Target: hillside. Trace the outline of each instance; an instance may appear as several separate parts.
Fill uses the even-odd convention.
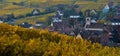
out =
[[[62,4],[67,4],[71,5],[76,4],[80,6],[80,8],[78,9],[85,11],[83,10],[90,9],[95,9],[99,10],[103,8],[108,2],[108,0],[102,0],[104,1],[99,0],[96,2],[93,1],[95,0],[87,0],[89,1],[81,0],[74,0],[76,1],[70,0],[41,0],[43,1],[39,0],[6,0],[0,3],[0,13],[1,11],[0,15],[9,14],[14,13],[16,17],[17,16],[20,15],[24,15],[31,12],[33,8],[40,8],[40,10],[44,10],[47,6],[48,7],[55,5]],[[119,2],[119,0],[114,0],[115,4]]]
[[[46,30],[42,30],[30,29],[23,28],[16,26],[11,26],[7,24],[0,24],[0,55],[3,56],[119,56],[120,54],[120,48],[108,47],[107,46],[103,47],[100,44],[96,43],[92,43],[89,41],[84,40],[76,39],[73,37],[69,36],[56,33],[57,32],[51,33]]]
[[[38,16],[34,16],[22,18],[16,21],[15,23],[16,25],[24,22],[27,22],[31,24],[35,24],[37,20],[38,21],[41,21],[46,23],[48,18],[49,17],[54,15],[54,13],[51,13],[47,14]]]
[[[102,0],[104,1],[100,0],[96,0],[98,2],[95,2],[95,0],[87,0],[88,1],[84,0],[1,0],[0,3],[0,10],[1,14],[0,12],[0,17],[4,17],[6,15],[14,14],[15,17],[24,17],[22,18],[18,18],[20,19],[16,21],[15,24],[20,24],[24,22],[27,22],[33,24],[36,22],[32,19],[36,19],[36,21],[38,20],[44,22],[48,21],[46,20],[48,17],[53,15],[52,13],[46,13],[46,11],[44,10],[51,10],[56,11],[52,9],[48,9],[50,6],[50,8],[54,8],[54,7],[56,8],[58,4],[64,4],[69,5],[68,8],[70,5],[74,5],[74,4],[79,6],[77,9],[79,12],[80,10],[84,12],[85,10],[90,9],[95,9],[99,11],[101,11],[104,7],[109,1],[107,0]],[[31,17],[27,17],[25,16],[31,13],[32,13],[33,9],[37,9],[36,8],[40,10],[41,13],[45,13],[47,14],[45,14],[41,16],[42,15]],[[119,1],[120,0],[114,0],[114,1],[116,5]]]

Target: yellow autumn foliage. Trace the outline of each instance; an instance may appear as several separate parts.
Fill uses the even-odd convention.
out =
[[[112,47],[104,46],[104,47],[97,43],[91,43],[91,41],[83,40],[82,41],[79,39],[75,39],[74,37],[61,34],[57,33],[58,32],[53,32],[51,33],[47,30],[43,30],[29,29],[23,28],[16,26],[11,26],[7,24],[0,24],[0,55],[3,56],[119,56],[120,54],[120,48],[116,47]]]

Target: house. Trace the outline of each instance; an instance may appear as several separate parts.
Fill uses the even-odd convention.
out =
[[[111,24],[113,26],[119,26],[120,24],[120,6],[116,7],[114,12],[113,13],[113,17],[108,19],[108,20]]]
[[[114,7],[114,2],[110,1],[112,2],[109,2],[103,9],[103,13],[107,13],[113,9]]]
[[[103,45],[108,45],[109,41],[110,43],[110,38],[112,33],[107,29],[106,28],[105,26],[99,27],[98,28],[99,24],[94,24],[89,26],[91,27],[86,29],[85,29],[80,32],[81,36],[85,39],[87,40],[91,40],[93,42],[97,42]]]
[[[83,37],[85,38],[83,39],[91,40],[93,42],[97,42],[102,44],[103,45],[108,45],[110,37],[111,37],[111,33],[108,27],[103,24],[92,21],[94,22],[92,22],[90,17],[86,17],[86,23],[84,27],[84,31],[83,29],[80,33],[82,36]]]
[[[111,29],[112,35],[112,37],[110,38],[112,42],[116,43],[120,43],[120,37],[119,39],[120,35],[119,32],[120,34],[120,28],[119,30],[120,26],[120,6],[118,6],[120,5],[116,6],[115,11],[113,13],[113,18],[108,19],[109,23],[105,25],[109,25],[109,28],[113,28]]]
[[[97,13],[98,12],[94,9],[92,9],[91,12],[92,13],[96,15]]]
[[[54,29],[55,31],[62,32],[63,30],[62,26],[63,28],[63,23],[61,22],[54,22],[53,25],[54,25]]]
[[[69,19],[70,18],[76,19],[81,17],[78,15],[70,15]]]
[[[63,11],[61,10],[57,10],[57,15],[62,16],[63,16]]]
[[[92,10],[88,9],[86,11],[85,9],[84,15],[87,17],[91,17],[91,19],[93,19],[98,20],[99,16],[99,15],[95,9],[90,9]]]
[[[103,24],[100,24],[95,21],[96,20],[91,20],[91,18],[90,17],[86,17],[86,22],[85,27],[84,25],[85,30],[92,30],[99,31],[103,31],[103,30],[102,27],[103,29]]]
[[[52,32],[56,31],[62,34],[66,34],[69,35],[74,36],[74,32],[73,31],[74,29],[70,27],[69,27],[68,23],[64,21],[65,22],[54,22],[50,24],[52,25],[48,27],[50,28],[48,28],[50,32]]]
[[[108,13],[110,8],[108,4],[103,8],[102,12],[103,10],[103,13]]]
[[[0,18],[4,19],[5,22],[9,22],[8,21],[16,19],[14,15],[15,14],[8,14],[4,15]]]
[[[120,33],[119,35],[120,31],[120,18],[114,18],[110,20],[110,23],[112,24],[107,24],[110,26],[109,29],[111,26],[112,30],[111,29],[112,32],[112,38],[111,38],[113,42],[118,43],[120,43]]]
[[[34,29],[34,26],[30,26],[29,29]]]
[[[15,19],[15,18],[14,14],[8,14],[6,15],[8,19]]]
[[[51,25],[49,28],[49,31],[56,31],[60,33],[70,35],[74,35],[72,34],[73,30],[74,29],[69,26],[69,24],[68,19],[64,19],[64,20],[55,15],[55,16],[52,17],[53,22],[52,20]]]
[[[16,20],[12,19],[8,21],[8,24],[14,25],[16,23],[14,21]]]
[[[40,10],[38,9],[33,9],[32,14],[33,15],[40,15]]]
[[[44,22],[37,21],[35,25],[36,26],[41,27],[39,26],[43,26]]]
[[[15,18],[14,14],[6,14],[2,16],[0,16],[0,21],[1,23],[6,22],[9,24],[14,25],[14,21],[16,20],[16,16]]]
[[[120,25],[120,19],[113,19],[109,22],[111,22],[111,25],[116,26]]]
[[[54,16],[56,16],[60,19],[62,19],[64,14],[64,12],[63,11],[58,9],[56,12],[56,15]]]
[[[33,25],[28,23],[28,22],[24,22],[18,25],[19,26],[26,28],[29,28]]]
[[[51,26],[47,28],[50,30],[48,31],[56,31],[60,33],[63,33],[63,27],[64,29],[63,24],[63,12],[62,14],[61,10],[57,10],[56,12],[56,16],[55,14],[52,18]]]
[[[66,26],[64,26],[63,33],[68,35],[73,36],[75,35],[73,31],[74,29],[70,27]]]
[[[43,28],[44,26],[44,22],[38,21],[36,21],[35,26],[35,28]]]
[[[92,20],[96,20],[96,22],[99,18],[99,13],[96,11],[98,10],[92,9],[90,13],[91,17]]]
[[[62,22],[62,19],[56,16],[53,16],[52,18],[53,22]]]
[[[51,27],[55,29],[53,30],[56,31],[60,32],[64,29],[62,29],[63,25],[62,21],[63,23],[62,19],[58,18],[60,17],[54,16],[52,18],[53,21],[51,23]]]

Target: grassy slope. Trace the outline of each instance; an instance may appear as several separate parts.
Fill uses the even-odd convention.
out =
[[[15,24],[19,24],[23,22],[27,22],[31,24],[35,24],[36,21],[48,22],[46,21],[49,16],[53,16],[54,14],[55,13],[51,13],[49,14],[37,16],[28,17],[20,19],[15,22]]]
[[[20,6],[9,4],[7,5],[2,6],[2,8],[0,10],[1,14],[0,12],[0,15],[10,14],[13,13],[15,16],[24,15],[32,11],[33,8],[29,8]]]

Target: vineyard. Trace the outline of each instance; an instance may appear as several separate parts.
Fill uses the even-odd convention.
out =
[[[30,29],[23,28],[16,26],[11,26],[7,24],[0,24],[0,55],[3,56],[119,56],[120,54],[120,48],[113,47],[109,47],[105,46],[104,47],[97,43],[92,43],[89,41],[84,40],[80,39],[75,39],[74,37],[61,34],[59,34],[56,32],[51,33],[46,30],[42,30]]]
[[[94,9],[100,11],[101,11],[108,2],[108,0],[97,0],[97,2],[94,2],[94,0],[0,0],[0,13],[1,11],[0,16],[1,18],[7,16],[5,15],[9,15],[13,14],[16,18],[18,18],[20,19],[15,22],[16,26],[18,24],[24,23],[22,22],[27,22],[31,24],[35,24],[34,18],[37,22],[38,20],[46,23],[46,22],[48,18],[49,17],[55,15],[53,14],[56,10],[57,9],[57,5],[58,5],[62,4],[67,5],[66,8],[69,7],[73,6],[71,5],[76,5],[80,6],[75,10],[79,11],[83,11],[83,12],[88,9]],[[40,10],[41,13],[45,13],[46,14],[42,15],[41,14],[37,16],[31,17],[27,17],[25,16],[31,15],[33,10],[36,9],[36,8]],[[113,1],[115,2],[116,5],[119,1],[120,0],[118,0]],[[50,12],[51,12],[52,9],[52,13],[47,13]],[[20,18],[21,17],[23,18]]]
[[[5,14],[9,14],[14,13],[16,17],[17,16],[20,15],[24,15],[32,11],[33,8],[37,8],[36,7],[41,9],[42,8],[43,9],[47,7],[54,6],[52,5],[65,4],[70,4],[68,5],[76,4],[80,6],[80,8],[79,9],[83,11],[87,9],[95,9],[99,10],[104,8],[104,7],[108,2],[108,0],[98,0],[98,2],[94,2],[94,0],[75,0],[77,1],[71,0],[4,0],[4,2],[0,3],[0,12],[1,10],[0,16]],[[13,5],[13,3],[18,3],[19,4],[20,3],[23,2],[24,6],[18,5]],[[119,0],[114,0],[115,4],[119,2]]]

